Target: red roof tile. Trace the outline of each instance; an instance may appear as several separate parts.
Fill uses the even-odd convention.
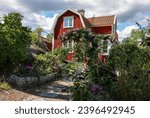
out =
[[[113,15],[109,16],[95,17],[87,18],[87,19],[90,23],[92,26],[92,27],[103,26],[108,26],[114,24],[115,16],[116,15]]]

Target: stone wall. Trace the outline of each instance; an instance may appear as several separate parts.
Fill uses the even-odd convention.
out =
[[[50,74],[52,75],[42,76],[38,78],[36,77],[22,77],[14,75],[11,75],[8,80],[8,82],[9,82],[18,87],[21,88],[32,86],[37,84],[41,84],[46,83],[46,82],[55,80],[57,78],[57,74]]]

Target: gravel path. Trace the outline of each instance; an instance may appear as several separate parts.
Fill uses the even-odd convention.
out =
[[[30,88],[24,91],[16,90],[17,89],[12,89],[8,91],[4,90],[0,90],[0,101],[65,101],[70,100],[70,96],[69,87],[73,85],[73,82],[72,82],[68,80],[56,80],[58,81],[54,81],[54,82],[49,84],[48,82],[47,84],[40,86],[42,87]]]

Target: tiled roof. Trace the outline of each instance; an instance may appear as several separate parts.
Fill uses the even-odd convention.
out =
[[[115,16],[116,15],[113,15],[109,16],[95,17],[87,18],[87,19],[90,23],[92,26],[92,27],[101,26],[106,26],[114,24]]]

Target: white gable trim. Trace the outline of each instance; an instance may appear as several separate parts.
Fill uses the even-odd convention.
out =
[[[117,19],[115,14],[114,19],[113,25],[114,24],[116,23],[116,19]]]
[[[81,15],[81,14],[69,8],[63,11],[63,12],[56,16],[54,23],[52,27],[52,31],[54,34],[54,30],[56,26],[57,22],[59,18],[60,17],[69,10],[70,11],[78,15],[79,15],[81,22],[83,27],[85,28],[85,24]]]
[[[116,23],[116,14],[114,17],[114,21],[112,27],[113,40],[115,40],[115,34],[116,28],[115,30],[116,26],[115,27]]]

